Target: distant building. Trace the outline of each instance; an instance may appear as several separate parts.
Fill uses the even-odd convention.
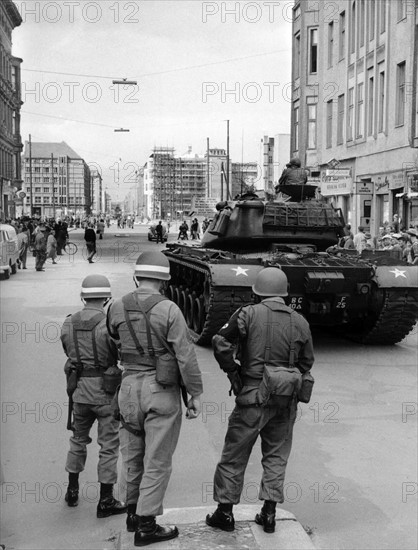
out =
[[[254,162],[243,163],[239,162],[231,163],[231,194],[233,198],[245,192],[248,188],[257,189],[260,181],[260,176],[258,164]]]
[[[229,165],[229,179],[227,176],[227,154],[225,149],[214,148],[210,148],[208,153],[205,154],[205,161],[207,165],[206,172],[206,194],[208,198],[220,200],[227,200],[232,198],[232,193],[230,188],[227,188],[227,179],[231,182],[231,174],[232,164],[230,160]]]
[[[24,165],[24,190],[26,194],[23,213],[30,214],[31,208],[34,215],[56,218],[69,215],[78,216],[83,216],[91,213],[93,193],[93,187],[90,169],[84,160],[70,147],[64,142],[58,143],[36,142],[31,144],[31,155],[29,142],[25,142],[25,147],[23,159]]]
[[[261,142],[262,151],[261,166],[261,181],[259,187],[271,194],[274,194],[274,188],[278,183],[280,177],[290,158],[290,134],[276,134],[274,137],[264,136]]]
[[[418,217],[418,26],[418,10],[416,1],[360,0],[337,0],[333,2],[298,1],[293,9],[291,152],[310,169],[311,176],[321,182],[321,193],[342,209],[346,219],[355,225],[365,225],[374,233],[397,212],[405,226]]]
[[[99,215],[105,212],[105,200],[103,184],[103,180],[100,172],[96,169],[90,169],[91,187],[91,197],[92,195],[91,213],[94,215]]]
[[[20,131],[21,88],[21,71],[20,66],[22,59],[12,56],[12,30],[21,25],[22,19],[15,4],[10,0],[1,0],[0,5],[0,218],[3,219],[16,216],[15,202],[22,202],[16,193],[21,187],[21,157],[22,145]]]

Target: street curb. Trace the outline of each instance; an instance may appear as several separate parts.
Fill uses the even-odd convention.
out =
[[[264,533],[263,528],[254,522],[255,514],[259,513],[261,506],[253,505],[238,505],[233,507],[235,522],[248,522],[253,536],[258,546],[262,550],[315,550],[313,543],[301,525],[293,514],[277,507],[276,514],[276,531],[272,534]],[[209,506],[182,508],[175,508],[167,509],[162,516],[156,519],[163,525],[175,525],[179,527],[180,534],[178,538],[168,541],[153,544],[149,546],[155,550],[179,550],[192,547],[190,535],[182,539],[182,525],[196,524],[196,535],[194,548],[199,549],[199,541],[203,542],[205,548],[220,548],[216,540],[220,532],[219,528],[208,530],[204,524],[206,515],[213,512],[216,508],[216,504]],[[134,534],[123,530],[115,544],[115,550],[126,550],[134,548]],[[222,550],[235,549],[239,548],[232,538],[232,534],[223,532]],[[200,538],[198,531],[205,527],[205,539]],[[213,533],[213,541],[209,540],[208,534]],[[227,540],[229,535],[231,539],[231,546]]]

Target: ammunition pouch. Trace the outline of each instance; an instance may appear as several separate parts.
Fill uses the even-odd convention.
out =
[[[311,398],[314,383],[314,379],[310,373],[311,372],[307,372],[302,375],[301,380],[301,386],[299,391],[297,395],[298,401],[305,403],[309,403]]]
[[[163,385],[168,386],[178,385],[180,380],[180,373],[176,358],[167,353],[159,356],[155,356],[156,364],[156,380],[159,384]]]
[[[110,367],[105,371],[103,373],[103,388],[105,392],[111,395],[115,394],[116,390],[120,386],[122,378],[122,372],[119,368],[115,367]]]

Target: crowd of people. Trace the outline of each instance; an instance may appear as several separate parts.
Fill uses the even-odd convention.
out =
[[[392,224],[387,224],[379,228],[379,234],[373,237],[370,232],[366,231],[365,226],[359,226],[357,231],[354,235],[349,224],[347,224],[344,229],[345,235],[339,239],[338,248],[342,248],[348,250],[355,250],[360,254],[365,250],[372,250],[377,251],[381,250],[388,251],[392,251],[398,258],[403,260],[412,265],[418,265],[418,229],[415,227],[405,228],[400,225],[398,216],[395,213]]]

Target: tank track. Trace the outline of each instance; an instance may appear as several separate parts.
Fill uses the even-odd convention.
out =
[[[349,335],[352,339],[365,344],[370,344],[391,345],[401,342],[410,332],[416,323],[418,311],[418,291],[407,289],[386,289],[381,291],[381,308],[373,325],[363,332],[355,335]]]
[[[229,287],[213,287],[210,270],[203,265],[198,265],[194,262],[189,262],[168,254],[169,261],[178,267],[187,269],[191,273],[200,274],[200,279],[205,283],[201,285],[188,285],[187,280],[181,280],[175,285],[169,285],[166,295],[176,303],[182,311],[188,325],[193,342],[199,345],[209,345],[213,336],[225,323],[228,318],[240,307],[251,302],[251,290],[245,291],[241,290],[239,294]],[[196,306],[191,313],[186,305],[188,295],[192,296],[192,303],[199,299],[201,306],[200,316]],[[186,301],[178,298],[183,292],[186,297]]]

